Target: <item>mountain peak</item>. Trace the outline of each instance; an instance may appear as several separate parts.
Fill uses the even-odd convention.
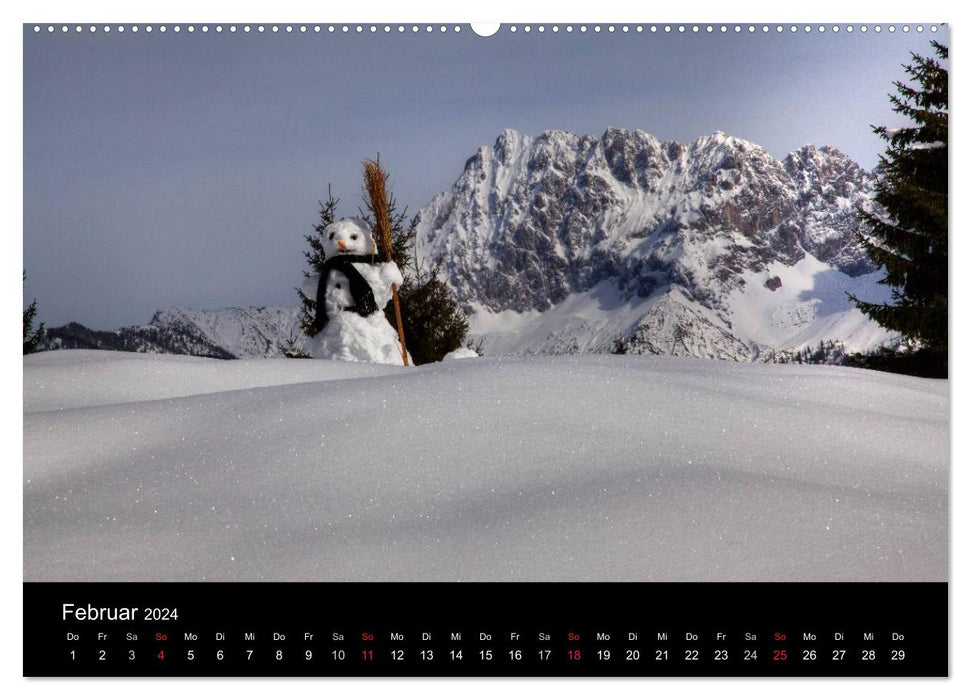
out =
[[[698,148],[704,149],[727,148],[734,150],[753,151],[767,153],[763,147],[745,139],[731,135],[723,131],[719,130],[710,134],[702,136],[693,141],[692,145]]]
[[[834,159],[849,164],[858,165],[850,157],[834,146],[825,145],[806,144],[792,151],[783,159],[783,163],[791,161],[801,161],[805,163],[814,162],[819,162],[825,159]]]
[[[505,128],[498,136],[493,147],[493,151],[499,162],[505,165],[509,165],[515,160],[516,156],[525,150],[531,141],[530,137],[511,128]]]
[[[497,137],[496,142],[497,144],[520,140],[525,135],[515,129],[507,126],[506,128],[502,129]]]

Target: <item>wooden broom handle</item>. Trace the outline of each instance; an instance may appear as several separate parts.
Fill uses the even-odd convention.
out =
[[[386,202],[386,190],[385,186],[387,175],[376,161],[366,161],[365,166],[365,179],[373,210],[375,214],[375,224],[382,242],[386,262],[392,262],[392,254],[391,231]],[[403,363],[404,366],[409,366],[408,355],[406,347],[400,303],[396,284],[392,283],[392,294]],[[371,187],[369,175],[373,172],[380,180],[379,187]]]

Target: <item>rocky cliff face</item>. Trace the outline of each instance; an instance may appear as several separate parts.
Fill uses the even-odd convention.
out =
[[[492,146],[482,146],[467,162],[456,184],[422,209],[417,245],[427,262],[436,261],[458,299],[473,316],[473,331],[483,338],[485,351],[528,352],[606,351],[619,336],[636,352],[752,359],[767,351],[823,339],[815,335],[838,326],[851,338],[832,338],[859,350],[882,335],[852,309],[839,285],[875,296],[873,267],[856,240],[858,206],[869,206],[875,178],[835,148],[806,146],[778,161],[759,146],[719,132],[689,143],[663,142],[644,132],[611,128],[598,138],[551,130],[533,138],[511,130],[503,131]]]

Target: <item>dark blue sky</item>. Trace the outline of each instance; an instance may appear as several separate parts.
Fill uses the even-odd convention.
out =
[[[599,135],[609,125],[643,129],[663,139],[690,140],[719,129],[762,145],[778,158],[805,143],[832,144],[871,168],[883,147],[867,125],[898,123],[885,98],[911,50],[929,54],[930,32],[720,35],[501,33],[485,40],[465,29],[459,34],[201,34],[36,34],[24,28],[24,263],[28,273],[27,298],[38,297],[41,320],[55,326],[73,319],[99,329],[148,321],[154,310],[166,306],[293,305],[303,263],[303,236],[315,222],[317,202],[331,181],[346,216],[357,212],[362,159],[380,152],[400,204],[414,211],[454,182],[468,157],[507,126],[532,134],[552,128]]]

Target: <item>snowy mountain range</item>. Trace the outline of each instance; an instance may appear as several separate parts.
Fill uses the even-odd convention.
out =
[[[179,306],[170,306],[155,313],[149,324],[125,327],[112,331],[94,331],[76,322],[47,330],[45,341],[46,349],[91,349],[118,350],[149,353],[180,354],[226,359],[281,356],[292,340],[300,337],[300,308],[254,307],[200,310]]]
[[[866,351],[890,339],[888,333],[862,315],[846,297],[846,291],[876,302],[887,298],[887,289],[875,283],[881,277],[857,242],[858,207],[870,207],[876,177],[833,147],[804,146],[778,161],[756,144],[718,132],[689,143],[661,141],[642,131],[611,128],[598,138],[551,130],[533,137],[508,129],[469,158],[455,184],[421,209],[417,243],[425,265],[439,264],[441,274],[471,319],[471,333],[486,354],[604,353],[622,347],[630,353],[782,362],[804,349],[825,346],[828,361],[837,361],[842,351]],[[99,333],[74,324],[48,330],[48,348],[102,348],[233,358],[279,356],[292,339],[300,338],[299,309],[259,307],[197,310],[176,306],[158,311],[148,324]]]
[[[778,352],[838,341],[851,351],[868,349],[887,339],[887,334],[853,307],[844,294],[849,291],[869,299],[886,299],[886,290],[875,285],[879,275],[857,242],[857,206],[870,207],[875,177],[835,148],[806,146],[778,161],[759,146],[720,132],[686,143],[661,141],[643,131],[609,128],[600,138],[549,130],[534,138],[506,129],[492,146],[482,146],[467,162],[455,185],[421,210],[418,249],[429,265],[437,261],[453,292],[471,316],[471,333],[481,339],[486,354],[608,352],[621,341],[629,352],[747,360],[773,358]]]

